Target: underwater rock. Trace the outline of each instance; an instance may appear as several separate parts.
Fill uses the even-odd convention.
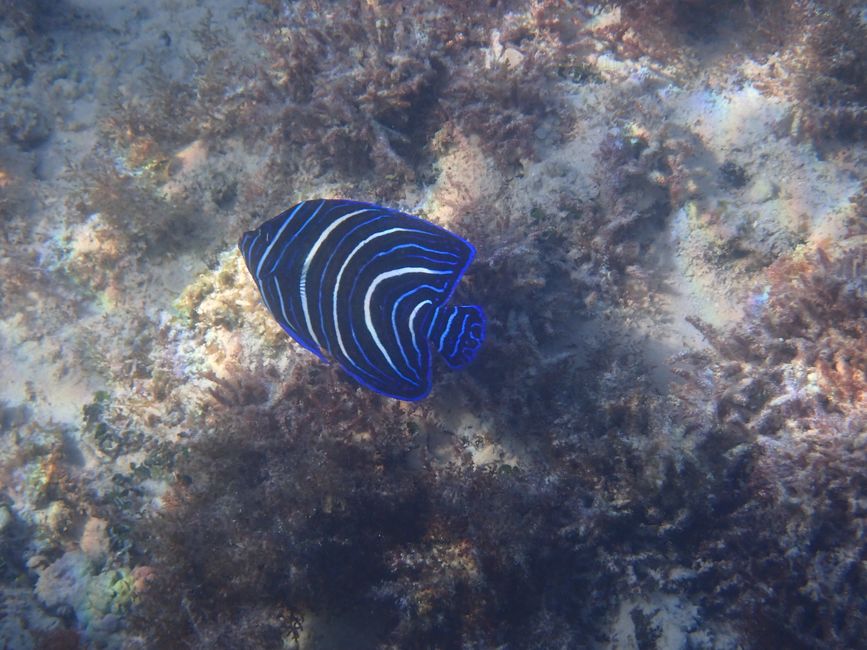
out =
[[[3,586],[0,591],[0,647],[11,650],[41,650],[49,646],[43,645],[43,640],[49,638],[51,634],[63,629],[62,619],[46,614],[38,604],[31,589],[19,587]]]
[[[41,107],[34,103],[23,102],[14,106],[3,115],[3,127],[8,137],[23,149],[28,150],[36,148],[48,139],[52,133],[52,122]]]
[[[80,549],[91,562],[98,566],[107,556],[110,549],[110,542],[107,530],[108,526],[108,522],[102,519],[95,517],[90,517],[85,523],[79,543]]]
[[[773,199],[777,196],[779,189],[776,185],[763,176],[759,176],[753,180],[748,191],[748,198],[755,203],[763,203]]]
[[[68,551],[54,562],[43,569],[40,573],[36,584],[35,593],[44,604],[51,608],[66,608],[77,611],[83,609],[86,600],[87,584],[92,575],[90,562],[83,553],[75,551]]]
[[[135,592],[135,579],[128,569],[111,569],[97,572],[93,563],[82,551],[68,551],[57,560],[40,571],[36,585],[35,592],[40,601],[50,609],[67,616],[74,614],[78,626],[87,639],[99,645],[119,646],[119,639],[112,637],[123,628],[122,616],[130,609]]]

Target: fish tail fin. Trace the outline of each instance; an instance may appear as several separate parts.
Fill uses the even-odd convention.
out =
[[[433,344],[452,369],[462,368],[472,362],[485,337],[486,327],[484,314],[478,306],[472,305],[443,305],[436,310],[429,333],[429,337]]]

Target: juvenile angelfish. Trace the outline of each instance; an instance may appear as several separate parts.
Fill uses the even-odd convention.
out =
[[[476,251],[465,239],[421,218],[378,205],[345,200],[316,199],[299,203],[239,238],[239,248],[267,308],[284,330],[297,342],[326,362],[333,360],[359,384],[390,397],[411,401],[423,399],[431,391],[431,344],[452,369],[461,369],[473,360],[485,336],[485,317],[479,306],[447,304]]]

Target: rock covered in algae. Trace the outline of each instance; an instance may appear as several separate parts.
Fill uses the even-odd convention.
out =
[[[80,551],[68,551],[58,559],[41,570],[35,588],[36,595],[44,605],[62,615],[73,614],[83,633],[95,642],[105,647],[121,647],[121,638],[113,635],[121,630],[123,616],[131,607],[135,591],[135,580],[127,569],[118,570],[112,569],[100,571],[90,558]]]

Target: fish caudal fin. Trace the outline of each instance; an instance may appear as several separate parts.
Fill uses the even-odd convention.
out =
[[[470,363],[474,358],[484,339],[486,326],[483,312],[479,307],[472,305],[460,305],[456,306],[442,305],[435,313],[428,337],[452,369],[459,369]]]

